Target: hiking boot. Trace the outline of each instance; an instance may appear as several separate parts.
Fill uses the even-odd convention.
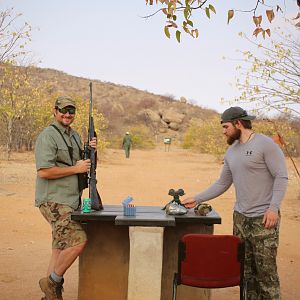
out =
[[[63,300],[62,296],[63,286],[63,280],[59,283],[55,282],[50,276],[48,277],[47,277],[40,279],[39,284],[42,291],[44,292],[45,296],[44,298],[48,300]]]

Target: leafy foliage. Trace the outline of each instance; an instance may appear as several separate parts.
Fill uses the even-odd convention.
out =
[[[131,126],[128,131],[129,131],[131,136],[133,149],[147,149],[147,150],[156,148],[155,147],[155,143],[153,134],[150,130],[149,128],[142,124],[138,124]],[[123,130],[123,135],[119,134],[120,135],[116,135],[110,136],[110,147],[118,149],[122,148],[122,143],[124,135],[126,130]]]
[[[272,40],[269,47],[252,42],[248,38],[244,36],[248,41],[257,45],[259,52],[254,53],[249,51],[243,52],[243,63],[250,66],[246,70],[240,66],[236,69],[240,70],[240,74],[237,80],[236,84],[241,93],[240,97],[234,101],[241,103],[250,103],[255,104],[257,110],[264,111],[276,111],[282,113],[289,114],[300,115],[300,46],[299,39],[290,35],[286,35],[282,32],[278,32],[277,39]]]
[[[81,136],[83,140],[83,142],[87,142],[87,138],[89,114],[89,101],[83,99],[77,96],[72,96],[72,97],[76,103],[76,115],[75,120],[72,126]],[[100,113],[93,107],[93,116],[95,129],[97,136],[97,140],[98,142],[97,147],[99,151],[103,151],[109,144],[105,137],[103,133],[107,127],[107,121],[104,117],[102,113]]]
[[[1,75],[0,80],[0,117],[1,139],[2,143],[6,146],[7,157],[8,159],[13,148],[18,149],[25,145],[27,149],[31,149],[33,145],[33,142],[39,128],[47,122],[50,113],[52,112],[48,110],[49,104],[45,91],[45,87],[36,87],[31,85],[29,78],[28,69],[22,68],[18,68],[9,63],[1,65],[0,72]]]
[[[21,14],[14,14],[13,8],[0,11],[0,63],[6,62],[10,62],[14,61],[19,58],[20,59],[26,55],[25,47],[31,40],[30,36],[32,29],[28,23],[24,23],[23,25],[19,25],[17,21]]]
[[[217,13],[215,6],[208,0],[156,0],[155,3],[162,7],[152,14],[145,17],[148,18],[158,13],[164,14],[166,19],[166,24],[164,28],[165,35],[169,38],[171,37],[170,29],[176,30],[175,36],[177,41],[180,43],[181,35],[181,31],[179,25],[185,33],[194,38],[198,38],[199,34],[198,28],[194,25],[197,20],[194,13],[192,12],[199,11],[206,17],[210,19],[212,15]],[[279,5],[283,1],[272,1],[275,2],[272,7],[269,2],[267,6],[263,0],[253,0],[253,8],[249,10],[231,9],[227,11],[227,25],[235,15],[235,12],[247,13],[253,15],[252,19],[255,25],[255,29],[253,33],[256,37],[260,33],[265,39],[266,33],[269,37],[271,32],[269,28],[264,29],[262,25],[262,20],[265,19],[270,23],[274,20],[276,14],[283,11]],[[154,1],[152,0],[146,0],[146,4],[153,5]],[[199,16],[198,12],[197,16]]]
[[[300,132],[297,133],[293,127],[290,121],[283,119],[277,119],[275,120],[260,120],[253,123],[253,128],[255,132],[262,133],[273,138],[276,143],[276,137],[278,133],[283,138],[289,152],[294,156],[300,156],[300,150],[299,146],[297,142],[300,138]]]
[[[192,149],[198,152],[212,154],[218,158],[222,158],[228,146],[222,132],[219,117],[215,117],[204,121],[196,121],[192,122],[184,137],[183,148]],[[300,151],[299,146],[296,141],[300,139],[300,133],[295,130],[291,123],[286,120],[277,119],[272,121],[266,120],[260,120],[253,122],[253,128],[255,132],[264,134],[270,137],[275,136],[278,132],[283,137],[290,153],[295,156],[300,156]]]
[[[187,149],[192,149],[198,152],[212,154],[219,158],[224,154],[227,148],[226,142],[222,133],[222,130],[220,126],[220,120],[218,116],[213,118],[202,121],[195,120],[192,122],[185,135],[182,146]]]
[[[155,148],[155,145],[154,138],[149,128],[144,125],[140,124],[142,125],[136,125],[131,127],[129,131],[131,135],[132,139],[132,143],[134,148],[137,149],[151,149]]]
[[[23,68],[15,66],[10,63],[1,64],[0,72],[0,145],[5,145],[8,160],[12,150],[18,151],[23,149],[28,150],[32,150],[37,136],[42,129],[52,122],[53,112],[53,103],[57,95],[49,93],[49,86],[46,82],[42,83],[38,86],[32,83],[31,68]],[[83,101],[79,96],[74,96],[75,101],[77,102],[78,112],[73,126],[84,136],[84,132],[87,132],[88,125],[89,101]],[[98,147],[100,151],[106,147],[107,143],[101,131],[107,128],[107,122],[101,113],[94,109],[94,118],[95,128],[98,135]]]

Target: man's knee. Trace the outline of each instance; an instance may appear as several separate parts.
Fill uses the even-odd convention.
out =
[[[88,241],[85,241],[81,243],[74,246],[73,245],[73,249],[78,253],[78,255],[82,253],[86,246],[87,242]]]

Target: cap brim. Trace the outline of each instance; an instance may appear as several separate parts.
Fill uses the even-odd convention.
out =
[[[252,120],[256,118],[256,116],[251,116],[249,114],[248,116],[232,119],[227,119],[221,120],[221,124],[234,121],[237,120]]]
[[[256,118],[256,116],[252,116],[248,115],[249,116],[246,116],[238,119],[245,120],[252,120]]]
[[[69,103],[66,104],[64,103],[57,106],[57,107],[61,109],[69,106],[76,108],[77,107],[73,104]]]

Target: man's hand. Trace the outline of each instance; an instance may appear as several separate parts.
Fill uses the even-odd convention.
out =
[[[97,139],[95,136],[94,139],[93,137],[91,141],[90,139],[89,146],[95,150],[96,152],[97,148]]]
[[[264,213],[263,223],[265,226],[265,228],[269,229],[273,227],[277,224],[279,217],[277,212],[271,210],[267,210],[265,214]]]
[[[85,173],[89,171],[91,166],[91,162],[90,159],[85,159],[87,160],[81,160],[77,161],[75,167],[76,169],[76,173]]]
[[[182,200],[180,200],[181,204],[185,206],[187,208],[192,208],[196,206],[197,204],[196,200],[192,197],[187,198]]]

